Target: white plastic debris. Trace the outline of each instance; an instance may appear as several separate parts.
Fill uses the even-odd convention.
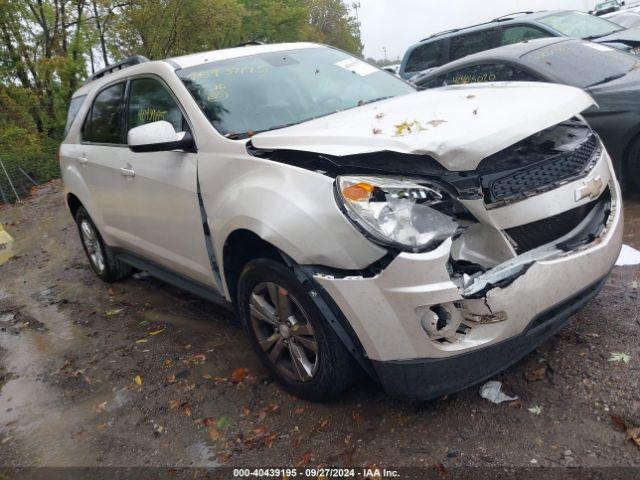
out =
[[[637,250],[627,245],[623,245],[620,255],[615,265],[618,266],[625,266],[640,265],[640,251]]]
[[[490,381],[481,386],[480,393],[481,397],[486,399],[490,401],[495,404],[499,404],[505,402],[517,400],[519,398],[516,396],[512,397],[505,394],[501,391],[502,382],[496,381]]]

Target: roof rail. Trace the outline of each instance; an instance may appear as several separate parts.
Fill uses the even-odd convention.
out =
[[[516,15],[522,15],[536,13],[533,11],[525,11],[521,12],[516,12],[502,16],[490,21],[477,24],[465,27],[457,28],[444,31],[431,35],[420,40],[422,42],[434,38],[448,34],[467,30],[496,22],[505,21]]]
[[[85,84],[93,81],[103,77],[115,71],[123,69],[132,66],[150,61],[146,57],[139,55],[134,55],[112,65],[105,67],[89,77],[85,82]]]
[[[457,28],[444,31],[433,34],[420,40],[420,42],[433,38],[437,37],[451,33],[454,33],[458,31],[462,30],[466,28],[471,28],[469,27],[464,27],[462,28]]]
[[[525,15],[535,13],[534,11],[518,11],[520,12],[515,12],[503,15],[503,16],[498,17],[493,20],[494,22],[508,19],[513,17],[517,15]]]

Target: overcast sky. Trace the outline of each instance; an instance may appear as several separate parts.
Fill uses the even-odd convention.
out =
[[[462,27],[483,22],[516,11],[554,9],[567,9],[588,10],[595,5],[596,0],[486,0],[482,1],[472,0],[346,0],[350,6],[355,1],[360,1],[361,7],[358,11],[363,39],[365,56],[380,59],[384,58],[383,46],[387,48],[388,59],[394,59],[398,56],[402,56],[408,47],[428,35],[449,29]]]

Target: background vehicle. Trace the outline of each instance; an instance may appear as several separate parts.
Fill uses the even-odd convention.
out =
[[[438,33],[427,38],[409,48],[404,57],[399,72],[401,77],[407,79],[426,69],[436,67],[472,54],[498,47],[539,38],[552,37],[569,37],[586,39],[635,53],[640,53],[640,30],[628,29],[604,19],[576,11],[558,11],[527,12],[508,15],[480,25]]]
[[[619,176],[628,186],[636,191],[640,189],[640,58],[606,46],[575,39],[541,39],[533,41],[494,49],[473,55],[417,76],[413,81],[421,90],[449,85],[505,81],[548,82],[566,84],[585,89],[593,96],[598,106],[587,110],[583,115],[600,136],[611,154]]]
[[[640,13],[632,11],[625,10],[605,15],[601,17],[606,19],[622,26],[629,29],[635,29],[640,27]]]
[[[597,16],[605,15],[605,14],[617,11],[621,9],[625,5],[624,1],[613,0],[609,0],[598,4],[595,6],[594,10],[589,12]]]
[[[621,195],[605,148],[588,125],[576,116],[594,103],[580,88],[539,83],[498,87],[473,86],[466,90],[417,92],[411,85],[345,53],[316,44],[280,44],[222,50],[151,62],[142,59],[109,67],[74,94],[68,133],[59,150],[66,197],[93,271],[106,282],[119,280],[136,267],[210,300],[233,304],[259,358],[286,389],[303,398],[320,401],[335,398],[351,385],[358,367],[382,383],[389,394],[425,400],[462,389],[506,368],[561,328],[570,316],[600,290],[620,252],[622,237]]]

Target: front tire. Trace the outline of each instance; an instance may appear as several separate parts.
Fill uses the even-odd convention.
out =
[[[83,248],[92,269],[99,278],[108,283],[112,283],[127,277],[132,273],[132,268],[115,257],[112,249],[105,245],[103,240],[97,228],[84,207],[80,207],[76,213],[75,218]]]
[[[307,292],[297,280],[291,271],[281,264],[272,260],[258,259],[247,263],[240,277],[238,288],[238,309],[242,323],[249,335],[255,350],[269,371],[285,389],[294,395],[310,401],[325,402],[336,399],[351,386],[356,376],[355,362],[340,340],[329,326]]]

